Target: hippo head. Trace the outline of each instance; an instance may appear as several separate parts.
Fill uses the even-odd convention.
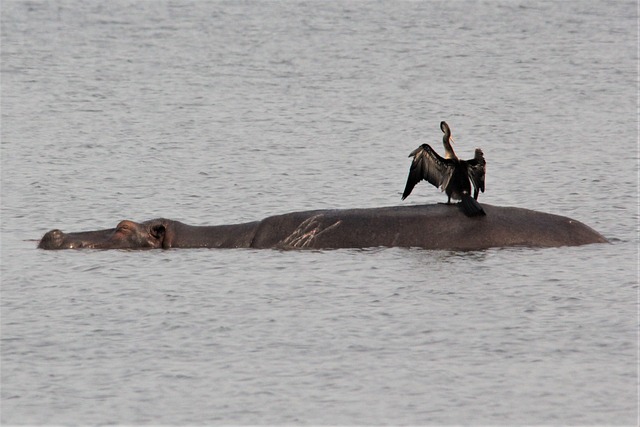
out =
[[[114,229],[72,233],[64,233],[57,229],[47,232],[40,241],[38,247],[42,249],[78,249],[82,248],[99,249],[129,249],[162,248],[166,232],[166,225],[164,220],[159,219],[138,223],[126,220],[121,221]]]

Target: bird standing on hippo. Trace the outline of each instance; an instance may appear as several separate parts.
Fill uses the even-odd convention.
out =
[[[444,120],[441,124],[445,157],[441,157],[427,144],[423,144],[410,154],[413,159],[402,199],[406,198],[418,182],[425,180],[445,191],[448,197],[447,205],[440,204],[357,209],[301,211],[272,216],[259,221],[230,225],[194,226],[163,218],[140,222],[121,220],[115,228],[85,232],[65,233],[57,229],[47,232],[37,246],[42,249],[124,249],[222,248],[334,249],[343,248],[398,247],[449,250],[479,250],[495,247],[523,246],[532,247],[546,247],[569,246],[608,242],[603,236],[584,224],[566,217],[513,207],[481,206],[477,201],[479,191],[485,191],[486,164],[482,150],[476,149],[474,158],[466,161],[458,159],[451,145],[452,140],[449,126]],[[451,198],[461,200],[461,210],[449,208]],[[475,193],[471,197],[471,185]]]
[[[486,215],[481,205],[477,201],[479,191],[485,192],[486,163],[482,149],[476,148],[474,158],[466,161],[458,159],[452,146],[453,141],[450,126],[443,120],[440,125],[443,134],[443,144],[445,151],[445,158],[437,154],[429,144],[423,144],[408,155],[413,158],[402,199],[406,199],[410,194],[417,183],[424,180],[439,188],[447,194],[448,198],[447,204],[451,204],[451,199],[461,200],[461,207],[466,216],[475,216]],[[471,184],[474,188],[474,196],[471,198]]]

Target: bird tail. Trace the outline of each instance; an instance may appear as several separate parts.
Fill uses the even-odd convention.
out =
[[[465,193],[462,196],[461,206],[464,214],[470,217],[477,216],[482,216],[486,215],[486,214],[481,205],[472,197],[469,194]]]

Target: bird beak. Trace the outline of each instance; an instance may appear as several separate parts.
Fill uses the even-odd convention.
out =
[[[453,138],[454,137],[449,137],[449,140],[452,145],[454,142],[455,142]]]

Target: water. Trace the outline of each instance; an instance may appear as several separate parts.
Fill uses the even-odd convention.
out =
[[[635,2],[333,2],[2,2],[2,253],[1,334],[2,424],[635,424],[638,420],[638,327],[637,6]],[[495,249],[468,253],[381,248],[325,251],[215,250],[46,252],[34,249],[38,238],[51,228],[73,231],[111,227],[122,219],[143,220],[163,216],[198,225],[249,221],[294,210],[383,206],[444,201],[444,195],[421,183],[406,202],[399,201],[408,167],[407,154],[423,141],[439,145],[441,119],[451,124],[459,156],[468,157],[481,145],[488,161],[486,203],[524,207],[574,217],[604,234],[613,244],[551,249]]]

